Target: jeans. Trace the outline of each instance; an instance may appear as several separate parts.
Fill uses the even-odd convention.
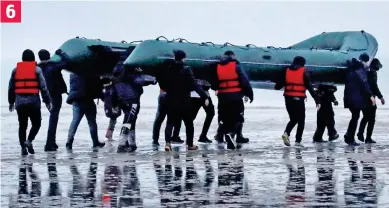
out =
[[[285,102],[287,111],[289,115],[290,120],[287,125],[285,131],[289,136],[291,132],[296,125],[297,124],[298,125],[296,135],[296,142],[300,142],[302,141],[302,137],[305,126],[305,98],[289,97],[285,97]]]
[[[204,122],[201,134],[200,138],[201,137],[206,137],[212,121],[215,114],[215,111],[214,106],[211,99],[208,100],[210,101],[208,106],[205,106],[204,102],[202,99],[196,98],[191,98],[191,111],[193,120],[195,120],[200,109],[202,106],[206,113],[206,117]]]
[[[358,135],[363,135],[366,126],[367,124],[367,128],[366,139],[371,139],[373,132],[375,124],[375,120],[376,116],[377,106],[373,106],[369,109],[371,110],[370,119],[364,116],[363,117],[360,123]]]
[[[352,116],[349,123],[346,135],[346,143],[350,143],[354,141],[355,141],[354,138],[356,131],[358,123],[358,122],[360,115],[361,110],[362,112],[364,117],[368,120],[370,120],[371,116],[371,112],[370,108],[364,109],[355,108],[351,108],[349,109],[352,114]]]
[[[26,133],[28,125],[28,119],[30,119],[32,127],[31,128],[29,133],[28,138],[29,141],[33,141],[38,133],[41,126],[41,111],[39,106],[31,105],[20,105],[22,106],[18,106],[17,112],[19,124],[19,140],[21,147],[25,147],[24,143],[26,140]]]
[[[160,129],[162,124],[164,120],[167,115],[167,111],[168,105],[166,99],[166,94],[165,92],[161,92],[158,98],[158,107],[156,115],[153,126],[153,140],[158,141],[160,133]],[[181,126],[181,122],[180,122],[177,127],[178,128],[175,128],[173,133],[173,137],[178,137],[179,135],[180,130]]]
[[[96,118],[97,112],[96,105],[93,100],[89,100],[85,101],[74,101],[73,104],[73,119],[70,126],[68,134],[68,143],[72,143],[74,141],[74,137],[76,133],[78,126],[84,115],[86,116],[88,122],[90,133],[93,143],[97,143],[98,142],[98,138]]]
[[[58,95],[53,95],[51,96],[52,100],[52,108],[50,112],[49,124],[48,128],[46,144],[47,147],[52,145],[56,144],[56,134],[59,116],[60,110],[62,106],[62,95],[60,94]]]

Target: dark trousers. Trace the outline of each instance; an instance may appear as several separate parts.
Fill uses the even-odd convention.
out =
[[[364,117],[368,120],[370,120],[371,116],[371,110],[370,108],[364,109],[355,108],[351,108],[349,109],[352,114],[351,120],[350,120],[347,131],[346,135],[346,142],[353,142],[357,127],[359,118],[360,116],[360,112],[362,111]]]
[[[244,105],[243,100],[223,100],[219,99],[218,106],[218,118],[222,134],[232,133],[237,134],[239,133],[239,129],[238,125],[244,122]]]
[[[28,125],[28,119],[30,119],[32,127],[31,128],[28,136],[28,140],[33,141],[38,133],[41,126],[41,113],[40,106],[28,105],[23,105],[18,107],[17,112],[19,124],[19,141],[21,146],[24,147],[24,143],[26,140],[26,133]]]
[[[186,128],[186,142],[188,146],[193,146],[194,128],[192,115],[190,111],[190,105],[189,100],[178,101],[174,100],[176,101],[168,101],[167,116],[167,122],[165,130],[165,139],[166,143],[170,143],[172,137],[174,136],[173,131],[177,130],[177,128],[181,126],[181,121],[183,121]]]
[[[291,132],[296,125],[297,123],[296,142],[300,142],[302,141],[302,137],[305,125],[305,98],[289,97],[285,97],[285,102],[287,111],[289,115],[290,120],[287,125],[285,131],[289,136]]]
[[[370,108],[370,119],[368,118],[364,115],[360,123],[358,135],[363,135],[367,123],[367,128],[366,139],[371,139],[373,133],[375,122],[377,107],[376,105]]]
[[[153,126],[153,140],[157,140],[156,141],[159,139],[160,131],[161,126],[164,120],[167,115],[168,106],[167,105],[166,97],[166,93],[160,93],[159,97],[158,98],[158,107],[156,115]],[[178,128],[175,128],[173,133],[173,137],[178,137],[179,135],[180,130],[181,126],[181,122],[180,122],[177,127]]]
[[[201,107],[203,108],[206,114],[206,118],[205,119],[200,137],[206,137],[212,121],[215,114],[215,111],[214,106],[211,99],[209,99],[209,105],[207,106],[205,106],[205,104],[203,100],[198,98],[191,98],[191,110],[193,121],[196,118],[199,111]]]
[[[97,113],[96,105],[93,100],[88,100],[86,101],[74,101],[73,104],[73,118],[69,129],[68,136],[68,143],[72,143],[78,127],[84,115],[86,116],[88,123],[91,137],[94,144],[98,142],[98,129],[96,121],[96,117]]]
[[[138,102],[128,102],[120,105],[120,106],[123,111],[124,115],[123,124],[129,124],[130,126],[129,130],[131,131],[135,130],[136,124],[136,123],[140,109],[140,103]],[[129,133],[127,132],[122,132],[127,134]],[[126,131],[128,131],[127,129],[126,127]]]
[[[337,133],[335,126],[334,113],[332,108],[328,109],[321,108],[318,112],[317,115],[317,128],[313,138],[315,140],[321,140],[324,133],[326,127],[328,131],[328,136],[331,137],[335,136]]]
[[[59,116],[60,110],[62,106],[62,95],[60,94],[58,95],[53,95],[51,96],[52,102],[52,108],[50,112],[49,124],[48,129],[47,135],[46,146],[51,146],[55,144],[56,144],[56,134]]]

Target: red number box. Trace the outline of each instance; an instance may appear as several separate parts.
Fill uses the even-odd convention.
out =
[[[21,14],[22,10],[21,5],[21,0],[7,1],[9,0],[0,0],[0,23],[21,23]]]

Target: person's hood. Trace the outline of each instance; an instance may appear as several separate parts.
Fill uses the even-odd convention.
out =
[[[219,62],[219,64],[224,65],[225,65],[231,62],[236,62],[237,64],[241,63],[236,59],[231,57],[223,57]]]
[[[36,65],[41,66],[46,66],[49,62],[49,60],[45,60],[40,62]]]

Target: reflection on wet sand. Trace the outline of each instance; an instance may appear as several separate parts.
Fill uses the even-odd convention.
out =
[[[348,160],[349,166],[351,171],[351,175],[350,179],[345,181],[344,190],[344,195],[345,201],[347,206],[355,206],[357,205],[367,207],[377,207],[377,203],[378,201],[377,197],[376,176],[376,170],[374,166],[374,161],[362,160],[360,161],[362,168],[362,173],[360,174],[358,165],[358,161],[350,157],[346,160]],[[365,146],[361,146],[357,149],[359,153],[363,153],[366,149],[366,154],[371,154],[372,150],[370,145]],[[346,148],[344,153],[354,153],[355,148]]]
[[[130,160],[132,161],[127,161],[123,167],[123,179],[122,184],[123,188],[122,192],[122,196],[119,197],[119,200],[118,207],[143,207],[143,202],[142,198],[140,194],[140,183],[137,175],[136,164],[135,160]]]
[[[58,176],[56,163],[54,162],[48,162],[47,165],[47,169],[49,176],[49,187],[47,193],[47,195],[49,198],[47,206],[61,206],[62,208],[62,191],[60,188]],[[52,158],[55,162],[56,158],[56,155],[54,155],[54,157]],[[48,160],[52,159],[50,158],[48,154]]]
[[[302,207],[305,201],[305,168],[303,162],[301,151],[301,148],[295,148],[295,157],[297,165],[295,168],[293,164],[291,164],[290,159],[291,150],[290,148],[286,148],[285,150],[284,148],[284,153],[283,157],[286,161],[286,165],[288,170],[289,175],[285,193],[286,203],[286,207]]]

